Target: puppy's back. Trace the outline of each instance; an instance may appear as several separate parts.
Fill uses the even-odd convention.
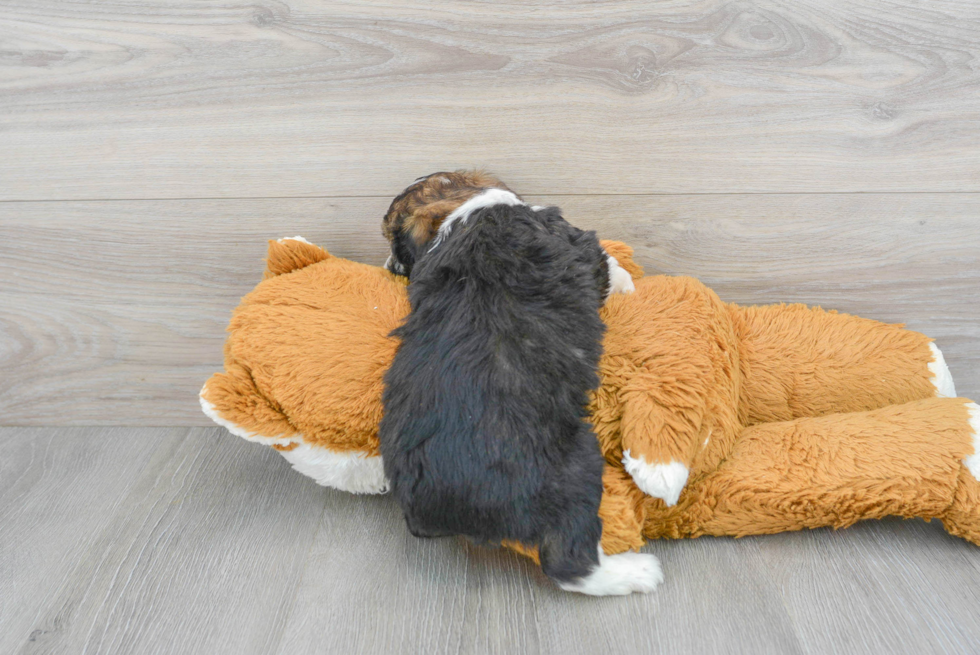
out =
[[[594,234],[577,230],[562,219],[557,208],[535,211],[525,206],[496,205],[477,212],[416,264],[409,289],[412,311],[405,324],[395,332],[403,340],[386,378],[385,415],[381,425],[381,447],[387,475],[413,533],[420,535],[461,534],[484,540],[518,539],[533,543],[542,531],[542,515],[571,501],[578,483],[594,488],[601,473],[601,455],[584,418],[588,391],[598,385],[596,372],[604,327],[598,315],[602,292],[595,282],[605,256]]]

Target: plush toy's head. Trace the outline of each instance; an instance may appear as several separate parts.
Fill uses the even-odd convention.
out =
[[[455,172],[438,172],[417,179],[393,200],[383,220],[382,230],[391,247],[391,255],[385,265],[389,271],[408,276],[415,262],[435,238],[440,228],[448,218],[466,202],[490,189],[497,189],[518,198],[505,184],[495,177],[482,171],[459,171]]]
[[[382,378],[398,343],[388,336],[410,310],[405,291],[406,280],[380,268],[337,258],[300,238],[270,242],[265,280],[243,298],[228,327],[224,372],[213,375],[201,391],[202,408],[209,416],[238,436],[275,447],[302,472],[316,459],[319,471],[332,471],[332,475],[315,474],[319,483],[355,492],[376,493],[386,490],[378,449],[377,428],[381,415]]]

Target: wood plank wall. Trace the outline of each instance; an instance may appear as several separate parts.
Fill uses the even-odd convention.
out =
[[[437,169],[488,167],[535,202],[559,204],[574,223],[632,243],[647,272],[696,275],[731,302],[807,302],[910,326],[938,339],[962,395],[980,395],[980,4],[958,1],[834,1],[522,2],[253,2],[0,0],[0,425],[208,425],[195,400],[199,385],[219,366],[228,313],[259,278],[267,239],[299,233],[340,255],[380,264],[385,254],[378,221],[390,198],[415,177]]]

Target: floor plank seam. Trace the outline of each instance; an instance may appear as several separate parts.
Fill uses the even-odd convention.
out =
[[[620,192],[612,193],[590,192],[581,193],[569,192],[528,192],[523,195],[542,198],[555,197],[686,197],[709,196],[827,196],[884,195],[896,196],[905,195],[963,195],[980,194],[980,188],[973,190],[944,191],[922,190],[904,191],[886,190],[837,191],[743,191],[691,192]],[[307,195],[258,196],[242,196],[154,197],[94,198],[18,199],[0,199],[0,204],[82,203],[91,202],[154,202],[231,201],[365,199],[389,199],[393,194]]]

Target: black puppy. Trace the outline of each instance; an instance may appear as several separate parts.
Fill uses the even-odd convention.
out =
[[[603,459],[595,436],[586,420],[588,392],[598,386],[597,370],[604,327],[597,312],[610,290],[627,292],[633,289],[628,275],[602,249],[594,233],[577,229],[564,220],[558,207],[529,207],[494,178],[478,173],[439,173],[417,181],[392,203],[383,226],[392,246],[388,269],[410,276],[411,314],[395,333],[402,341],[385,379],[384,414],[380,429],[380,446],[385,471],[412,534],[422,537],[463,535],[480,542],[514,541],[539,549],[542,570],[566,590],[601,595],[651,591],[663,578],[655,557],[633,553],[605,557],[599,545],[603,525],[597,514],[602,493]]]

